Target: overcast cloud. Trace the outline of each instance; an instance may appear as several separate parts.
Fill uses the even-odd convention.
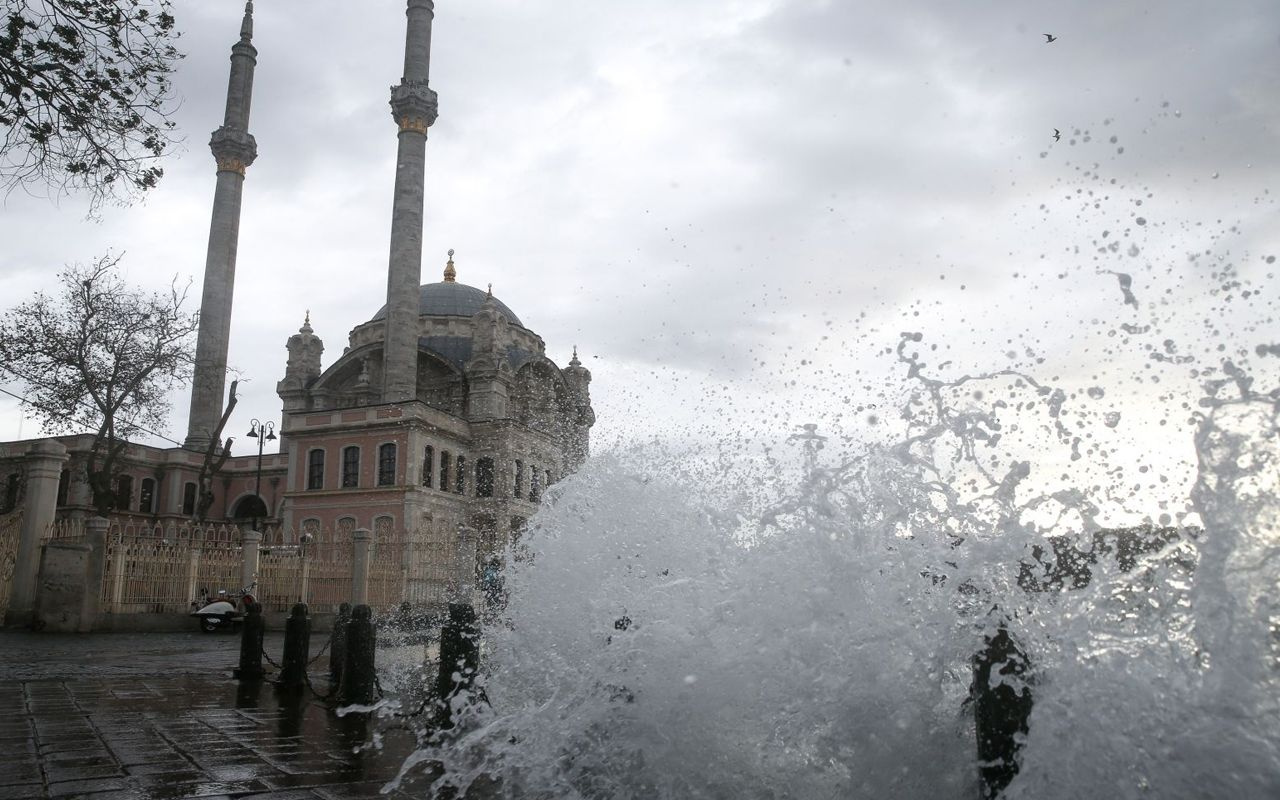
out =
[[[1280,175],[1280,6],[1272,0],[945,2],[781,0],[558,0],[438,0],[431,75],[442,109],[429,143],[423,282],[438,280],[447,248],[456,248],[460,281],[493,288],[564,364],[576,343],[594,374],[599,441],[614,441],[721,407],[719,424],[786,428],[813,417],[842,432],[866,421],[858,407],[890,401],[902,377],[885,354],[902,330],[922,330],[958,369],[1034,368],[1066,381],[1106,381],[1141,407],[1146,389],[1120,377],[1151,365],[1147,344],[1112,350],[1116,323],[1159,321],[1165,336],[1183,313],[1187,342],[1212,351],[1202,320],[1220,312],[1235,346],[1252,350],[1269,320],[1266,301],[1222,311],[1214,281],[1185,256],[1209,248],[1270,292],[1265,256],[1280,252],[1275,197]],[[261,153],[246,182],[230,360],[244,380],[237,421],[277,415],[286,341],[308,308],[332,364],[351,329],[383,305],[396,131],[386,103],[403,57],[403,0],[264,0],[257,4],[255,43],[260,51],[251,126]],[[184,100],[175,117],[188,144],[147,203],[88,222],[81,201],[9,196],[0,219],[0,296],[7,306],[51,285],[60,265],[122,250],[132,280],[159,285],[178,275],[199,295],[215,169],[204,142],[219,122],[239,2],[175,2],[186,58],[175,81]],[[8,400],[0,403],[0,436],[35,435]],[[1141,307],[1123,304],[1113,260],[1134,274]],[[183,437],[186,397],[177,399],[170,436]],[[1136,420],[1128,435],[1158,439]]]

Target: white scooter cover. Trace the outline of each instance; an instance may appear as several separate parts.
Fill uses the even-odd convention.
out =
[[[210,603],[197,611],[191,613],[192,616],[201,616],[210,615],[221,616],[231,614],[235,612],[235,606],[230,602],[223,600],[220,600]]]

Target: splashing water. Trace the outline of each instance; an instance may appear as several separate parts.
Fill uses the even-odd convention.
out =
[[[615,447],[551,489],[522,541],[506,553],[508,601],[502,619],[484,628],[486,705],[470,706],[457,730],[432,737],[405,764],[401,778],[426,791],[475,787],[509,798],[706,798],[977,797],[980,785],[971,690],[974,658],[999,625],[1007,628],[1032,665],[1015,687],[1032,691],[1034,707],[1005,798],[1280,798],[1280,442],[1277,437],[1280,392],[1259,393],[1252,378],[1280,348],[1258,340],[1272,325],[1260,268],[1223,249],[1237,228],[1206,231],[1194,219],[1181,225],[1145,186],[1128,186],[1086,160],[1062,183],[1062,199],[1039,206],[1028,240],[1069,243],[1041,269],[1014,272],[1029,296],[1055,296],[1054,307],[1030,309],[1044,337],[963,327],[973,350],[998,342],[1010,368],[954,377],[961,354],[911,331],[886,349],[883,328],[821,339],[799,363],[837,391],[814,402],[767,378],[739,393],[722,387],[688,403],[698,420],[734,417],[740,429],[699,445]],[[830,368],[836,341],[844,351],[863,341],[906,373],[904,382]],[[1167,456],[1123,452],[1124,441],[1168,444],[1175,426],[1194,417],[1194,474]],[[784,438],[776,420],[811,413],[832,433],[826,443],[812,427],[792,437],[805,456],[789,463],[760,441]],[[944,320],[947,305],[916,301],[899,318]],[[868,398],[855,408],[879,439],[849,437],[853,393]],[[1074,390],[1039,365],[1056,349],[1060,370],[1085,382]],[[1146,518],[1144,526],[1106,532],[1104,519],[1116,514]],[[1082,317],[1063,296],[1082,275]],[[771,438],[749,428],[748,420],[771,419]],[[1184,252],[1185,259],[1141,255]]]
[[[1007,798],[1269,796],[1280,794],[1280,611],[1276,606],[1280,553],[1276,515],[1277,399],[1242,390],[1237,400],[1210,400],[1196,439],[1200,463],[1193,508],[1204,526],[1148,530],[1148,544],[1125,558],[1107,557],[1106,538],[1074,536],[1069,549],[1091,565],[1072,591],[1025,591],[1039,576],[1080,574],[1041,547],[1072,513],[1089,524],[1095,510],[1079,491],[1028,492],[1029,463],[986,461],[977,455],[1010,427],[989,407],[955,402],[975,386],[1009,384],[1040,399],[1041,428],[1069,444],[1060,393],[1011,371],[946,382],[930,379],[905,348],[920,337],[908,333],[898,351],[920,389],[909,403],[910,435],[823,469],[813,448],[799,491],[765,508],[719,507],[695,486],[656,479],[658,460],[635,454],[600,457],[560,485],[510,560],[506,620],[485,630],[489,706],[474,707],[458,731],[433,740],[405,764],[404,776],[434,764],[433,789],[483,782],[512,798],[814,798],[844,796],[971,798],[979,792],[970,692],[972,659],[997,624],[1006,623],[1031,659],[1034,709]]]

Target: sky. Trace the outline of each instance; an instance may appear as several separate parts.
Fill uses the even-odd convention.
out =
[[[1269,305],[1280,220],[1280,6],[1272,0],[1049,1],[597,0],[437,0],[431,75],[441,108],[428,142],[423,282],[436,281],[452,247],[460,281],[492,290],[545,340],[549,357],[565,365],[575,344],[593,375],[597,451],[648,439],[773,447],[807,421],[849,449],[901,434],[900,406],[921,388],[894,354],[903,332],[912,332],[933,379],[1013,368],[1064,391],[1086,441],[1073,445],[1101,475],[1154,462],[1171,464],[1172,490],[1142,472],[1143,504],[1176,503],[1194,463],[1188,422],[1204,381],[1230,356],[1274,386],[1275,363],[1250,355],[1275,339]],[[399,80],[403,58],[404,0],[262,0],[256,4],[257,71],[251,124],[260,152],[246,179],[229,362],[242,380],[235,426],[278,417],[286,341],[308,312],[331,365],[350,331],[384,304],[395,143],[387,88]],[[120,252],[130,281],[154,287],[191,280],[191,304],[198,302],[215,171],[205,142],[221,120],[229,56],[243,5],[232,0],[174,2],[182,40],[174,118],[185,141],[146,201],[87,220],[83,198],[8,195],[0,213],[0,306],[52,288],[60,266]],[[38,426],[0,398],[0,438],[33,437]],[[183,438],[188,397],[176,395],[168,437]],[[1064,454],[1044,451],[1045,470],[1084,468]]]

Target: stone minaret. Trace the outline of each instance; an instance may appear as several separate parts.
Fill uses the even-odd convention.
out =
[[[203,450],[210,442],[222,414],[243,184],[246,168],[257,158],[256,142],[248,130],[253,80],[257,51],[251,42],[253,3],[247,1],[239,39],[232,47],[230,76],[223,125],[212,134],[210,146],[217,163],[217,177],[206,260],[186,446]]]
[[[421,273],[426,137],[428,129],[437,118],[437,94],[428,87],[431,30],[434,14],[434,0],[407,0],[407,31],[404,73],[400,84],[392,88],[390,106],[399,127],[397,165],[393,203],[387,295],[387,306],[382,399],[387,402],[410,400],[416,396],[419,289]]]

